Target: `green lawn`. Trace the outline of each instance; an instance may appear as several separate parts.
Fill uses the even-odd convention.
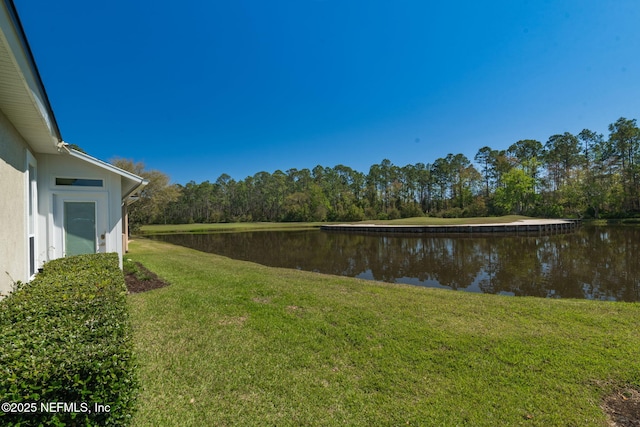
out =
[[[329,224],[322,222],[277,222],[252,222],[250,223],[225,223],[203,224],[177,224],[145,225],[141,227],[141,234],[184,233],[225,232],[258,231],[265,230],[297,230],[317,228],[324,224]],[[493,217],[453,218],[417,217],[392,220],[368,220],[353,223],[382,224],[415,225],[446,225],[492,223],[506,223],[528,218],[530,217],[515,215],[507,215],[509,216]]]
[[[640,386],[640,304],[493,296],[373,282],[300,271],[265,267],[141,238],[131,244],[129,258],[142,263],[172,284],[168,287],[129,297],[143,388],[133,426],[301,426],[379,426],[404,425],[437,426],[603,426],[606,418],[599,406],[603,396],[621,385]]]

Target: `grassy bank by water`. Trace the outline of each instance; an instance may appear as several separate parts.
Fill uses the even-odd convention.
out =
[[[299,230],[317,228],[326,223],[320,222],[252,222],[248,223],[225,223],[203,224],[158,224],[141,226],[141,234],[186,233],[227,232],[257,231],[268,230]],[[392,220],[369,220],[353,223],[411,225],[447,225],[470,224],[493,223],[507,223],[530,217],[514,215],[507,216],[493,217],[453,218],[417,217]]]
[[[640,304],[503,297],[379,283],[293,270],[270,268],[140,238],[132,243],[129,258],[139,261],[172,284],[165,288],[129,296],[143,389],[134,426],[179,425],[259,426],[338,425],[362,426],[381,425],[461,425],[602,426],[606,417],[600,407],[602,396],[623,385],[640,386],[640,336]]]
[[[300,230],[318,228],[324,223],[314,223],[306,222],[302,223],[292,222],[285,222],[281,223],[273,222],[248,222],[246,223],[219,223],[197,224],[163,224],[145,225],[141,227],[140,234],[144,235],[153,234],[182,233],[198,233],[221,232],[240,232],[249,231],[280,230]]]

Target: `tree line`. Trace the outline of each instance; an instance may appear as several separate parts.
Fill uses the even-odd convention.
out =
[[[544,143],[531,139],[518,140],[503,151],[486,146],[480,148],[472,160],[461,154],[449,154],[432,162],[397,166],[387,159],[371,166],[366,174],[344,165],[326,167],[319,165],[311,169],[292,169],[270,173],[262,171],[238,181],[225,174],[220,175],[215,182],[206,182],[169,185],[167,176],[157,171],[145,171],[142,164],[120,159],[114,161],[115,165],[142,175],[152,181],[142,193],[140,202],[132,205],[131,217],[133,223],[195,223],[257,221],[352,221],[368,219],[390,219],[420,216],[458,217],[515,214],[550,217],[611,217],[632,216],[640,213],[640,132],[635,119],[621,118],[608,126],[608,137],[586,129],[575,135],[569,132],[553,135]]]

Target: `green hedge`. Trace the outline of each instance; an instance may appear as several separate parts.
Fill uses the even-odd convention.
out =
[[[69,257],[49,262],[33,281],[22,286],[15,292],[0,302],[0,402],[3,406],[0,416],[0,425],[15,426],[48,425],[76,425],[121,426],[129,424],[135,405],[137,390],[136,368],[133,354],[131,325],[129,320],[124,279],[119,267],[117,254],[97,254]]]

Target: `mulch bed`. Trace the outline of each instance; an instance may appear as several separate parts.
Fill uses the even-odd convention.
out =
[[[640,427],[640,390],[632,388],[626,388],[613,393],[604,400],[603,407],[609,418],[609,426],[614,427]]]
[[[161,279],[154,273],[147,269],[139,263],[136,263],[139,273],[129,273],[125,274],[125,282],[129,293],[139,293],[168,286],[169,284]]]

